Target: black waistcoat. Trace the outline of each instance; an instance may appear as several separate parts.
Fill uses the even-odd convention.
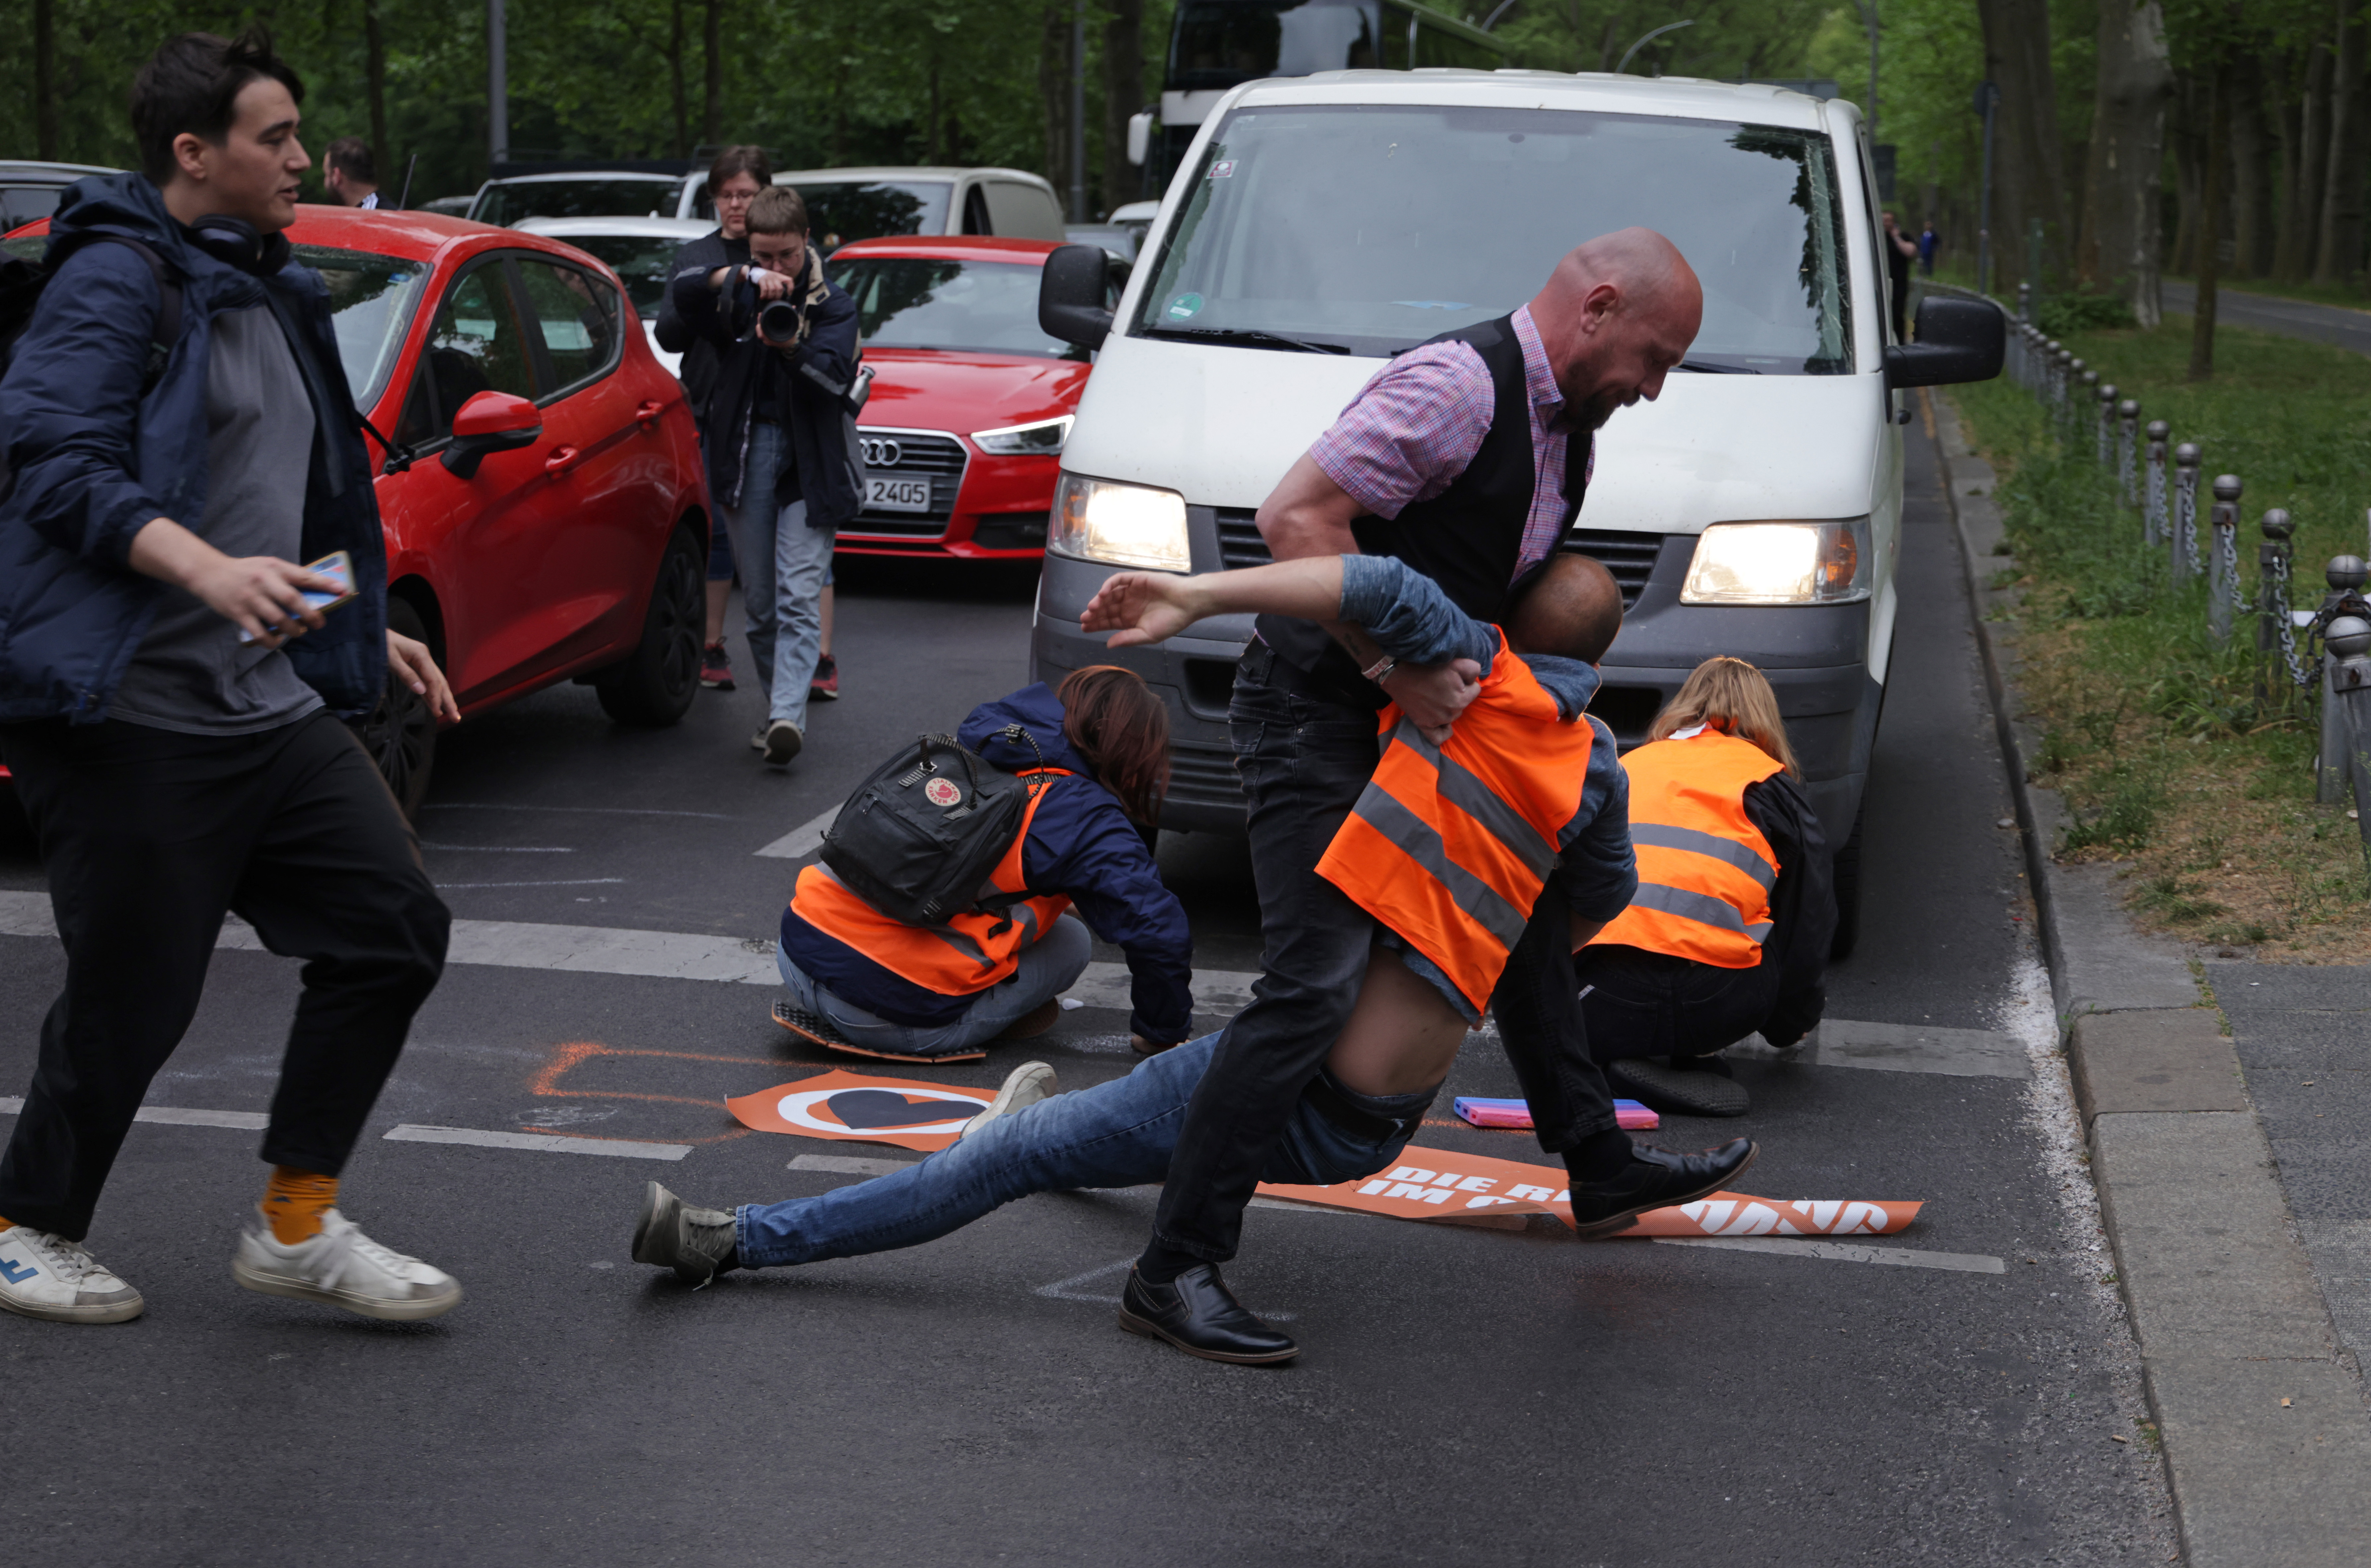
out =
[[[1530,404],[1522,350],[1509,316],[1440,335],[1430,342],[1463,341],[1475,349],[1490,375],[1496,400],[1490,428],[1466,467],[1442,494],[1405,506],[1394,520],[1368,514],[1354,521],[1351,530],[1363,554],[1395,557],[1433,580],[1454,604],[1475,619],[1494,624],[1503,621],[1536,484]],[[1363,679],[1349,654],[1316,622],[1264,613],[1255,621],[1259,638],[1305,677],[1290,683],[1308,693],[1377,710],[1390,700],[1380,688]],[[1569,455],[1564,486],[1567,503],[1560,533],[1568,531],[1579,507],[1587,472],[1586,437],[1582,451]]]

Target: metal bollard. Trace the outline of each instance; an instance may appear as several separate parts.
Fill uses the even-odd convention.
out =
[[[2371,621],[2348,615],[2331,623],[2326,640],[2333,656],[2328,693],[2338,711],[2346,770],[2364,846],[2366,873],[2371,875]]]
[[[2155,421],[2147,424],[2146,473],[2144,503],[2145,541],[2153,548],[2161,543],[2169,532],[2167,516],[2167,467],[2169,427],[2166,421]]]
[[[2122,504],[2129,507],[2137,504],[2135,461],[2139,425],[2140,406],[2136,400],[2128,398],[2121,401],[2117,407],[2118,425],[2117,467],[2119,492]]]
[[[2054,412],[2061,414],[2070,394],[2070,386],[2076,372],[2073,369],[2074,358],[2071,352],[2054,340],[2049,343],[2052,363],[2052,397]]]
[[[2030,282],[2022,282],[2018,284],[2018,320],[2030,326],[2034,320],[2031,285]]]
[[[2343,801],[2348,790],[2347,736],[2343,711],[2332,689],[2338,661],[2332,657],[2323,662],[2316,800],[2322,804]],[[2342,617],[2334,615],[2349,598],[2358,594],[2371,572],[2361,557],[2342,555],[2333,558],[2326,566],[2325,578],[2331,591],[2322,603],[2321,617],[2328,624],[2324,633],[2324,647]]]
[[[2238,599],[2236,539],[2238,519],[2238,502],[2243,491],[2242,482],[2236,475],[2219,475],[2213,482],[2214,503],[2210,514],[2212,539],[2209,565],[2209,632],[2217,645],[2229,642]]]
[[[2098,388],[2095,418],[2096,460],[2103,469],[2110,465],[2114,418],[2118,401],[2118,389],[2114,384],[2101,384]]]
[[[2172,572],[2177,584],[2197,575],[2201,569],[2198,543],[2196,513],[2202,455],[2196,444],[2184,442],[2174,450],[2176,469],[2172,526],[2169,543]]]
[[[2256,697],[2260,715],[2271,703],[2273,691],[2279,689],[2284,709],[2290,686],[2305,686],[2307,677],[2299,660],[2289,610],[2288,583],[2293,522],[2285,509],[2269,508],[2260,519],[2259,572]]]

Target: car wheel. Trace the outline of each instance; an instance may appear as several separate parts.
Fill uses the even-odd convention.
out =
[[[425,699],[390,672],[378,702],[370,716],[356,727],[357,735],[408,820],[415,818],[425,797],[434,760],[437,725]],[[419,613],[402,599],[389,599],[387,619],[389,629],[424,643],[430,640]]]
[[[679,527],[671,538],[649,600],[641,642],[630,658],[602,672],[595,685],[604,711],[619,723],[641,726],[672,726],[687,712],[698,690],[705,618],[704,557],[690,528]]]
[[[1864,799],[1846,841],[1834,852],[1832,862],[1832,882],[1836,909],[1836,921],[1830,949],[1830,962],[1841,962],[1850,957],[1857,940],[1862,890],[1861,854],[1866,803]]]

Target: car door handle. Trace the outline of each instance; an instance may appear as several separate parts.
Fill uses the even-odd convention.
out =
[[[546,473],[552,474],[563,473],[575,466],[581,455],[580,448],[570,445],[562,445],[554,450],[547,459],[544,466]]]
[[[647,424],[657,420],[664,411],[665,406],[662,402],[655,400],[645,400],[636,407],[634,417],[638,422]]]

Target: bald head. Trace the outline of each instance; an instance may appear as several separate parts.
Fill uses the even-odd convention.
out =
[[[1702,322],[1703,297],[1700,281],[1675,246],[1656,231],[1634,226],[1593,238],[1566,254],[1529,307],[1566,402],[1567,424],[1581,430],[1597,430],[1619,409],[1660,395],[1665,375],[1683,358]]]
[[[1601,661],[1620,629],[1624,611],[1619,586],[1605,567],[1596,559],[1568,551],[1558,551],[1523,589],[1506,628],[1510,646],[1517,651],[1563,656],[1593,664]]]

